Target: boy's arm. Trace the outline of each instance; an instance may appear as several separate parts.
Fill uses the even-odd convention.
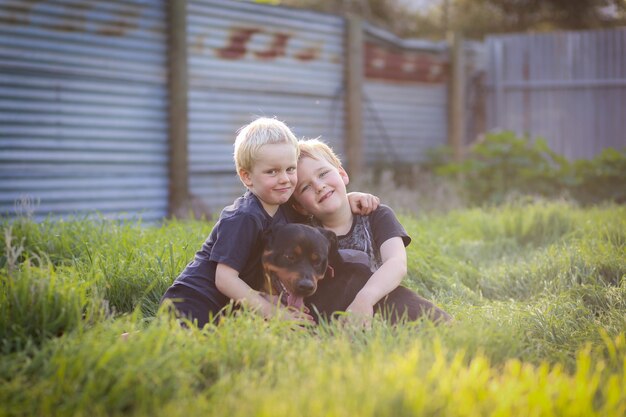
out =
[[[348,200],[352,213],[362,215],[368,215],[377,209],[380,203],[380,199],[372,194],[357,192],[351,192],[347,194]]]
[[[402,280],[407,273],[407,259],[405,246],[401,237],[394,237],[385,241],[380,248],[381,257],[383,262],[379,269],[372,275],[366,284],[359,292],[353,301],[347,309],[347,311],[359,314],[366,316],[368,320],[373,316],[373,306],[385,296],[399,286]]]
[[[216,276],[215,281],[217,289],[222,293],[237,303],[245,305],[258,312],[265,317],[271,317],[271,304],[262,297],[248,285],[244,281],[239,278],[239,272],[225,264],[218,263],[216,270]]]
[[[303,312],[290,309],[285,309],[271,303],[257,291],[254,290],[241,279],[238,272],[234,269],[223,263],[218,263],[216,270],[216,286],[219,291],[233,300],[237,303],[249,308],[259,313],[264,317],[269,318],[278,314],[282,314],[282,318],[303,321],[314,321],[311,316]]]

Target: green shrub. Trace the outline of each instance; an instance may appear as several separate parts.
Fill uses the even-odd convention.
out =
[[[626,150],[605,149],[602,153],[590,160],[580,160],[571,162],[551,150],[544,139],[539,138],[534,140],[517,136],[512,132],[503,132],[487,135],[483,141],[473,146],[463,162],[451,161],[449,152],[443,150],[431,152],[431,159],[423,165],[438,175],[450,178],[459,183],[470,204],[501,204],[510,194],[535,195],[547,197],[567,195],[584,204],[592,204],[604,201],[611,201],[621,203],[626,202]]]
[[[569,165],[566,159],[551,151],[544,139],[539,139],[533,142],[526,139],[517,137],[511,131],[488,135],[484,141],[473,147],[465,160],[458,163],[452,162],[435,168],[435,172],[441,175],[459,178],[470,202],[474,204],[491,203],[502,203],[511,192],[517,192],[523,194],[536,194],[544,196],[553,196],[562,193],[567,183],[572,181]]]
[[[611,148],[607,148],[594,158],[590,160],[579,160],[574,162],[573,166],[576,179],[576,184],[572,192],[573,196],[579,201],[586,204],[591,204],[603,201],[613,201],[619,203],[626,203],[626,148],[620,151]]]

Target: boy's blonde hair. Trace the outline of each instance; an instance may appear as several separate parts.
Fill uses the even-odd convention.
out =
[[[315,139],[301,140],[297,143],[300,151],[299,160],[304,157],[308,157],[317,160],[324,159],[336,168],[339,169],[343,169],[341,161],[332,149],[332,148],[322,141],[316,138]]]
[[[296,150],[297,156],[299,156],[298,140],[286,124],[274,118],[261,117],[241,128],[236,138],[234,145],[234,157],[237,173],[243,170],[250,172],[254,164],[255,157],[258,151],[263,145],[270,144],[292,144]]]

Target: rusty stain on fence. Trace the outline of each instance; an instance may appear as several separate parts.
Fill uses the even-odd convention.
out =
[[[367,78],[407,82],[438,83],[445,82],[447,75],[447,64],[442,58],[427,52],[407,52],[389,48],[384,48],[378,45],[366,41],[365,48],[365,74]]]
[[[132,4],[126,5],[109,3],[114,9],[110,11],[101,9],[97,3],[87,1],[82,3],[60,4],[39,0],[25,0],[19,3],[6,6],[4,15],[0,15],[0,25],[21,26],[33,25],[48,30],[62,32],[91,33],[104,36],[115,37],[125,36],[128,32],[138,29],[142,8],[141,4]],[[62,10],[57,16],[50,15],[51,22],[33,22],[32,17],[35,7],[45,5],[47,2]],[[100,20],[88,19],[89,12],[98,12],[101,16]],[[71,13],[65,13],[64,10],[71,11]]]
[[[254,53],[257,58],[264,60],[268,60],[277,58],[285,55],[285,51],[287,43],[290,37],[290,35],[283,33],[273,33],[272,36],[272,41],[268,49],[263,51],[259,51]]]
[[[218,48],[214,48],[215,54],[220,58],[228,60],[236,60],[243,59],[250,51],[258,60],[268,61],[287,56],[287,46],[294,35],[283,32],[274,32],[258,27],[235,27],[230,28],[228,37],[224,46]],[[294,52],[290,55],[297,60],[304,62],[312,61],[320,57],[323,44],[318,42],[311,46],[307,46]],[[253,37],[261,34],[268,35],[270,39],[265,49],[254,51],[249,50],[249,45]],[[204,44],[204,36],[198,36],[195,42],[195,50],[199,52],[202,51]]]
[[[322,44],[306,48],[301,51],[297,52],[294,56],[297,60],[304,61],[312,61],[316,59],[320,56],[322,48]]]
[[[261,30],[257,28],[235,28],[230,31],[229,38],[226,45],[222,48],[216,48],[215,51],[218,57],[225,59],[231,59],[233,60],[242,58],[245,56],[247,48],[247,44],[254,34],[258,33]]]

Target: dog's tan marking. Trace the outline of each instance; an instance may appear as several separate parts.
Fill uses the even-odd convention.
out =
[[[301,277],[299,273],[295,271],[292,271],[287,268],[279,267],[275,265],[268,263],[264,264],[266,274],[265,275],[266,281],[265,283],[267,291],[275,292],[276,290],[272,288],[271,278],[271,274],[274,274],[290,293],[295,293],[295,284]]]

